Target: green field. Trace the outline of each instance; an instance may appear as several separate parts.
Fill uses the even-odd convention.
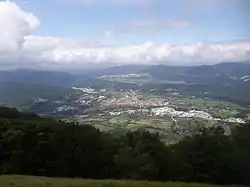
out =
[[[169,129],[170,129],[173,124],[173,123],[170,118],[166,117],[162,118],[163,117],[145,117],[141,116],[139,117],[131,116],[124,114],[117,116],[107,116],[96,118],[73,118],[68,121],[73,121],[77,122],[81,124],[94,124],[95,127],[102,131],[107,132],[115,130],[117,128],[123,128],[127,130],[136,130],[139,128],[151,129],[154,128],[156,132],[160,132],[160,134],[167,132],[165,131]]]
[[[93,117],[83,118],[77,117],[66,120],[75,122],[86,125],[86,124],[91,125],[103,132],[107,132],[116,135],[125,135],[129,131],[134,131],[139,129],[143,129],[152,133],[159,133],[161,140],[167,144],[175,143],[182,139],[183,137],[191,135],[191,133],[195,132],[201,128],[201,127],[205,127],[220,126],[224,128],[227,134],[230,134],[230,127],[226,124],[214,121],[210,121],[201,119],[196,119],[176,118],[179,126],[179,130],[181,130],[181,134],[178,133],[176,127],[170,117],[158,117],[160,116],[155,117],[151,116],[147,117],[143,116],[131,116],[126,114],[122,114],[118,116],[111,116]]]
[[[143,181],[139,182],[131,181],[126,181],[104,180],[88,180],[82,179],[50,178],[42,177],[22,176],[12,175],[8,176],[6,175],[2,175],[4,176],[0,176],[0,186],[3,187],[216,187],[216,185],[199,184],[183,183],[177,183],[170,182],[166,183],[154,182],[149,182]]]

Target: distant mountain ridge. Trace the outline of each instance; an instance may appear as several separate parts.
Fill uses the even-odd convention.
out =
[[[29,84],[56,85],[61,86],[69,84],[73,81],[73,77],[69,73],[65,73],[49,71],[43,71],[31,70],[19,69],[21,70],[9,71],[4,71],[0,72],[0,81],[3,82],[15,82]]]
[[[48,86],[54,86],[50,88],[53,90],[59,87],[71,88],[73,86],[79,87],[106,88],[113,87],[119,90],[124,88],[129,89],[137,89],[141,88],[150,89],[157,88],[161,89],[170,88],[175,88],[181,91],[181,92],[196,96],[203,96],[204,93],[209,93],[208,97],[219,98],[224,98],[246,104],[250,104],[250,79],[247,78],[250,76],[250,63],[238,63],[224,63],[213,65],[187,66],[175,66],[153,65],[136,65],[116,66],[105,69],[98,69],[83,73],[84,74],[74,74],[62,72],[27,70],[4,71],[0,71],[0,97],[6,98],[6,94],[10,93],[10,96],[14,91],[18,92],[19,89],[25,88],[29,89],[30,84],[35,90],[39,90],[39,84],[41,87]],[[134,74],[143,75],[148,74],[151,78],[150,82],[143,82],[142,88],[138,83],[122,82],[98,78],[99,77],[107,75],[126,75],[129,74]],[[175,84],[176,82],[180,82],[180,84]],[[46,90],[51,89],[47,87]]]
[[[176,66],[154,65],[133,65],[117,66],[111,67],[104,69],[100,69],[94,70],[80,74],[73,74],[64,72],[48,71],[42,71],[21,69],[12,71],[0,71],[0,82],[16,82],[28,84],[38,84],[60,86],[70,86],[76,84],[87,83],[92,81],[96,81],[98,76],[108,75],[131,74],[141,73],[145,73],[149,74],[156,79],[180,80],[185,79],[186,81],[190,81],[194,78],[211,78],[215,76],[222,77],[220,76],[234,77],[239,78],[243,76],[250,75],[250,62],[248,63],[224,63],[213,65],[187,66]]]
[[[239,79],[244,76],[250,75],[250,64],[242,63],[220,63],[222,64],[211,65],[189,66],[166,66],[162,65],[146,66],[122,66],[112,67],[108,69],[96,72],[90,73],[94,76],[114,75],[125,74],[140,74],[145,73],[151,75],[154,79],[159,80],[180,81],[191,82],[189,83],[198,82],[205,82],[203,83],[214,81],[216,82],[218,79],[226,81],[233,79]]]
[[[199,82],[204,82],[204,83],[213,81],[217,82],[219,78],[221,82],[222,81],[231,81],[234,79],[239,79],[244,76],[250,75],[250,64],[244,63],[222,63],[220,64],[212,65],[190,66],[175,66],[153,65],[136,65],[116,66],[105,69],[94,70],[80,74],[74,74],[63,72],[48,71],[26,70],[24,69],[12,71],[0,71],[0,82],[15,82],[27,84],[33,84],[48,85],[69,87],[75,85],[84,85],[88,86],[94,84],[106,84],[102,81],[96,77],[107,75],[136,74],[140,74],[144,73],[151,75],[155,79],[167,80],[172,81]]]
[[[38,85],[45,85],[56,86],[69,87],[80,84],[89,85],[93,83],[102,83],[102,81],[88,75],[80,74],[73,74],[65,72],[49,71],[44,71],[32,70],[20,69],[22,70],[6,71],[0,71],[0,83],[8,82],[17,83],[27,84]]]

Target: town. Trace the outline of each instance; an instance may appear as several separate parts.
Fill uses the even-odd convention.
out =
[[[58,107],[53,111],[59,113],[63,111],[75,111],[73,110],[79,111],[82,106],[89,106],[98,108],[102,111],[99,111],[101,115],[106,115],[117,116],[123,114],[133,115],[142,113],[149,116],[166,116],[174,118],[200,118],[200,119],[216,121],[241,124],[246,123],[246,119],[239,118],[232,116],[224,117],[216,117],[209,113],[208,109],[204,105],[203,108],[205,110],[198,109],[193,106],[190,107],[188,106],[185,111],[178,109],[178,104],[185,105],[185,100],[180,99],[177,89],[171,89],[165,90],[168,95],[168,97],[163,98],[158,95],[150,94],[152,95],[147,95],[137,90],[137,91],[130,90],[124,91],[123,90],[110,92],[105,89],[101,89],[99,90],[91,88],[79,88],[73,87],[72,89],[77,91],[78,99],[74,100],[73,105],[69,103],[66,103],[62,106]],[[173,98],[175,99],[179,99],[178,102],[173,102]],[[89,112],[86,116],[91,115]],[[84,110],[82,114],[86,114]],[[41,98],[39,102],[43,101]]]

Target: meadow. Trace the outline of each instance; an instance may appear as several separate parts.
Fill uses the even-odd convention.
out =
[[[89,180],[83,179],[55,178],[39,177],[31,176],[9,175],[3,175],[1,176],[0,177],[0,186],[3,187],[220,187],[220,186],[205,184],[184,183],[172,182],[168,182],[164,183],[158,182],[136,181],[124,181],[118,180],[120,181],[110,180]],[[239,186],[233,186],[236,187],[241,187]]]

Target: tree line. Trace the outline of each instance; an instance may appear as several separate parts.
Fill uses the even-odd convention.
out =
[[[128,132],[126,135],[118,137],[100,131],[91,126],[69,123],[40,117],[34,114],[20,113],[18,110],[1,107],[0,110],[0,174],[23,174],[56,177],[79,177],[95,179],[122,179],[145,180],[174,181],[199,182],[221,184],[239,184],[250,185],[250,123],[234,128],[230,136],[224,135],[224,131],[221,127],[205,128],[201,129],[196,135],[185,138],[176,144],[166,146],[160,139],[158,134],[152,134],[146,131],[142,131]]]

